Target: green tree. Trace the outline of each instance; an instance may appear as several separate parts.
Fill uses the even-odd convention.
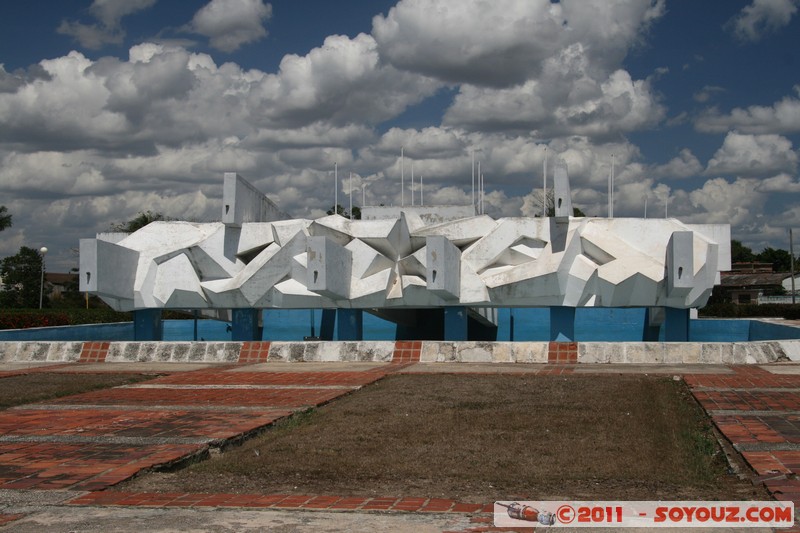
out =
[[[789,272],[791,267],[791,255],[785,250],[768,247],[756,256],[756,260],[760,262],[773,264],[773,272]]]
[[[12,216],[7,213],[7,209],[4,205],[0,205],[0,231],[12,226]]]
[[[7,257],[0,262],[0,275],[3,281],[3,289],[0,293],[0,305],[7,308],[38,308],[44,266],[42,257],[37,250],[23,246],[16,255]],[[50,305],[46,297],[42,300],[44,306]]]
[[[745,246],[739,240],[731,240],[731,259],[732,263],[752,262],[756,260],[756,256],[750,248]]]
[[[350,214],[342,205],[336,204],[336,213],[346,218],[350,218]],[[353,219],[361,220],[361,212],[359,206],[353,206],[352,211],[353,215]],[[328,216],[334,214],[334,208],[333,206],[326,212]]]
[[[161,213],[149,211],[139,213],[136,217],[126,222],[113,224],[111,226],[112,231],[119,232],[132,233],[146,226],[152,222],[159,221],[166,221],[172,218],[166,217]]]

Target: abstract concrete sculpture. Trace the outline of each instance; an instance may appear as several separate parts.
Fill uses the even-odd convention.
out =
[[[431,209],[421,214],[418,208],[388,209],[388,217],[352,221],[336,214],[314,220],[276,220],[283,215],[254,189],[237,183],[245,181],[234,174],[226,174],[226,191],[235,196],[224,198],[223,223],[155,222],[132,234],[106,234],[81,241],[81,290],[96,294],[117,310],[172,308],[183,309],[336,308],[361,309],[480,307],[660,307],[683,309],[704,306],[721,270],[730,268],[729,227],[725,225],[686,225],[674,219],[578,218],[566,216],[565,207],[572,211],[565,168],[557,168],[555,189],[561,203],[554,218],[494,218],[455,208],[451,220],[430,219]]]
[[[711,238],[723,228],[686,225],[672,219],[631,219],[571,218],[562,223],[555,219],[509,218],[495,220],[485,215],[427,226],[410,210],[397,219],[353,221],[334,215],[318,219],[243,224],[237,228],[218,223],[156,222],[120,240],[103,237],[81,241],[83,286],[119,310],[147,308],[363,308],[469,306],[665,307],[688,308],[705,305],[725,259],[720,257],[720,245]]]

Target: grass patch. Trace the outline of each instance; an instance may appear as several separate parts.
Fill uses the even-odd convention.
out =
[[[154,375],[136,374],[114,374],[110,373],[94,374],[68,373],[33,373],[22,375],[0,378],[0,409],[56,398],[69,395],[134,383],[154,378]]]
[[[147,474],[124,485],[124,490],[322,494],[362,496],[425,496],[477,501],[500,499],[749,499],[762,496],[761,490],[726,473],[727,468],[704,414],[682,381],[644,376],[542,376],[502,375],[395,375],[320,408],[299,414],[240,446],[178,472]]]

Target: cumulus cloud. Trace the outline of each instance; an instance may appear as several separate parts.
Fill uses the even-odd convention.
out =
[[[63,20],[57,29],[58,33],[71,36],[84,47],[95,50],[99,49],[108,44],[121,44],[125,36],[125,32],[121,25],[121,21],[123,17],[148,8],[155,4],[157,0],[94,0],[89,9],[90,15],[100,23],[87,24],[77,21]]]
[[[699,214],[693,214],[688,220],[702,220],[707,223],[730,224],[734,226],[750,221],[754,218],[755,214],[761,212],[766,199],[766,195],[754,192],[758,180],[738,178],[731,183],[722,178],[714,178],[707,181],[702,188],[691,192],[688,196],[692,206],[704,210]]]
[[[687,148],[683,148],[678,156],[672,159],[667,163],[663,165],[658,165],[653,168],[653,175],[658,177],[673,178],[686,178],[696,176],[702,174],[703,170],[703,166],[694,154]]]
[[[649,127],[662,120],[666,112],[646,80],[633,80],[627,71],[619,69],[598,80],[589,76],[589,63],[583,46],[578,44],[565,49],[547,62],[540,78],[506,89],[483,88],[469,85],[462,87],[444,118],[444,124],[478,130],[504,130],[531,131],[543,138],[572,134],[602,137]]]
[[[229,53],[238,49],[243,45],[258,41],[267,36],[267,31],[264,27],[264,23],[272,16],[272,6],[262,0],[212,0],[195,14],[187,29],[192,32],[208,37],[213,48]]]
[[[17,69],[11,72],[6,71],[4,65],[0,62],[0,93],[6,92],[11,93],[15,92],[19,87],[38,79],[45,80],[49,80],[49,74],[39,65],[32,65],[26,69]]]
[[[798,0],[754,0],[751,4],[745,6],[739,14],[730,21],[727,25],[740,40],[754,42],[759,40],[770,32],[774,32],[787,25],[798,10]]]
[[[345,36],[329,36],[322,45],[304,56],[287,55],[281,62],[278,74],[267,76],[252,93],[249,103],[255,119],[272,126],[293,127],[304,125],[325,117],[333,124],[340,125],[356,122],[375,124],[396,116],[408,107],[435,93],[442,85],[434,80],[411,73],[401,71],[383,63],[379,57],[375,40],[369,35],[361,34],[352,39]]]
[[[440,79],[447,82],[466,83],[482,86],[505,87],[517,84],[536,76],[545,62],[560,50],[578,42],[584,43],[596,68],[615,70],[630,47],[664,11],[664,2],[644,0],[602,1],[568,0],[556,4],[546,0],[519,2],[514,0],[402,0],[385,15],[373,18],[373,32],[383,57],[397,67]]]
[[[800,97],[788,96],[770,106],[752,106],[745,108],[735,108],[728,114],[724,114],[714,107],[699,116],[695,122],[695,128],[699,131],[707,133],[720,133],[735,129],[744,133],[762,134],[769,133],[787,134],[800,132]],[[793,90],[800,96],[800,85],[796,85]]]
[[[730,132],[726,137],[721,148],[717,151],[709,162],[705,172],[709,175],[732,175],[746,177],[762,176],[782,172],[793,172],[797,169],[798,155],[793,149],[791,140],[778,135],[753,135]]]
[[[0,141],[21,144],[36,150],[68,150],[88,148],[138,154],[155,153],[157,145],[172,146],[234,136],[253,144],[286,143],[317,145],[330,142],[341,146],[350,141],[370,139],[369,126],[395,116],[439,88],[436,82],[380,64],[373,39],[364,34],[355,38],[332,37],[305,56],[286,57],[276,75],[254,70],[245,71],[231,62],[218,67],[208,54],[192,54],[184,49],[146,43],[132,48],[128,61],[107,57],[94,62],[78,52],[39,63],[48,79],[22,85],[16,92],[0,93]],[[279,136],[281,130],[293,130],[284,137]]]
[[[800,192],[800,182],[797,178],[785,173],[784,173],[765,179],[754,189],[758,192],[767,193],[796,193]]]

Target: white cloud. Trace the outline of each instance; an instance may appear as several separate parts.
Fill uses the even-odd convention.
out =
[[[444,81],[496,87],[511,86],[535,77],[543,67],[544,62],[571,45],[580,42],[586,45],[593,65],[607,72],[616,69],[630,47],[638,41],[651,22],[664,13],[664,2],[647,0],[609,1],[565,0],[559,3],[542,0],[519,2],[515,0],[402,0],[385,15],[373,18],[373,32],[382,56],[397,67],[440,79]]]
[[[728,25],[739,40],[755,42],[759,40],[768,33],[776,31],[788,24],[797,11],[797,0],[753,0],[752,4],[746,5],[742,10]]]
[[[745,109],[741,108],[736,108],[726,115],[713,108],[700,115],[695,122],[695,126],[698,131],[709,133],[720,133],[735,129],[743,133],[752,133],[756,134],[773,133],[786,134],[800,132],[800,98],[788,96],[770,106],[750,106]],[[796,85],[793,90],[800,95],[800,85]]]
[[[654,176],[676,179],[677,178],[686,178],[700,175],[703,171],[703,166],[694,154],[687,148],[683,148],[678,156],[672,159],[667,163],[663,165],[658,165],[654,167],[652,172]]]
[[[572,134],[601,137],[637,130],[654,125],[664,117],[665,109],[658,101],[647,80],[633,80],[625,70],[618,70],[599,80],[590,78],[588,60],[581,45],[574,45],[547,62],[540,78],[508,89],[498,89],[463,86],[445,115],[444,124],[478,130],[504,130],[533,131],[537,136],[546,138]]]
[[[800,180],[788,174],[783,173],[778,175],[765,179],[758,184],[755,189],[757,192],[768,193],[796,193],[800,192]]]
[[[212,0],[196,13],[188,27],[189,31],[208,37],[213,48],[226,52],[232,52],[244,45],[263,39],[268,34],[263,24],[272,16],[272,6],[262,0]]]
[[[351,39],[345,36],[329,36],[322,46],[314,49],[304,56],[288,55],[283,58],[278,74],[268,76],[253,91],[248,102],[255,120],[261,120],[265,126],[296,127],[323,119],[335,125],[343,125],[355,122],[374,124],[395,117],[410,105],[420,102],[440,88],[442,84],[418,75],[400,71],[381,62],[374,39],[365,33]]]
[[[87,24],[76,21],[63,20],[57,29],[58,33],[71,36],[80,43],[83,47],[95,50],[101,48],[107,44],[121,44],[125,36],[125,32],[121,25],[121,21],[123,17],[148,8],[155,4],[157,0],[94,0],[89,10],[92,15],[100,24]]]
[[[706,171],[707,175],[732,175],[746,177],[762,176],[782,172],[794,172],[797,167],[798,155],[792,148],[791,140],[778,135],[753,135],[730,132],[726,137],[721,148],[717,151],[709,162]]]
[[[722,178],[715,178],[707,181],[702,188],[691,192],[688,196],[692,206],[696,208],[700,208],[704,211],[686,217],[687,221],[701,221],[708,223],[730,224],[736,226],[746,222],[752,221],[755,215],[761,211],[766,200],[766,195],[754,192],[758,181],[753,179],[746,179],[738,178],[731,183]]]

